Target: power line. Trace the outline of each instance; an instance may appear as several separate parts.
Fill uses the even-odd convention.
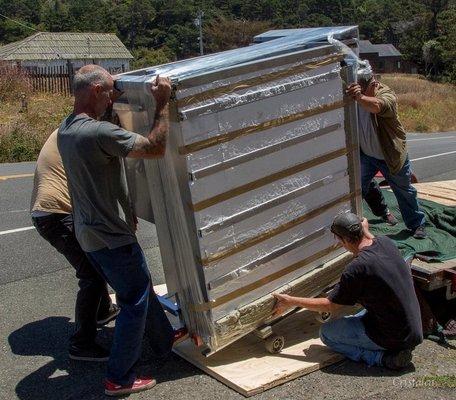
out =
[[[12,21],[22,26],[35,31],[37,32],[41,32],[40,31],[16,20],[6,16],[2,14],[0,14],[0,16],[4,18]]]

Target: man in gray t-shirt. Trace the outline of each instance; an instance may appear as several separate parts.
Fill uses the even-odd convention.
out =
[[[59,129],[58,138],[59,151],[65,159],[64,163],[72,198],[76,237],[85,253],[99,250],[105,247],[111,249],[136,242],[134,222],[128,195],[123,166],[121,162],[121,157],[126,157],[133,148],[137,134],[125,130],[108,122],[100,121],[91,118],[85,114],[76,115],[72,114],[64,120]]]
[[[73,113],[62,122],[58,134],[58,146],[66,173],[73,208],[76,237],[93,265],[115,291],[121,311],[117,319],[105,383],[105,394],[117,396],[148,389],[154,386],[156,382],[152,377],[138,379],[132,369],[139,358],[146,321],[148,325],[147,331],[154,351],[159,357],[167,356],[171,351],[174,337],[172,328],[153,291],[150,275],[144,255],[137,242],[132,212],[130,206],[121,157],[151,158],[164,156],[168,131],[168,105],[171,89],[169,79],[157,77],[150,89],[156,104],[156,115],[150,134],[146,137],[122,129],[108,122],[98,121],[116,95],[113,78],[107,71],[97,65],[89,65],[81,68],[74,77],[74,90],[75,100]],[[99,354],[93,354],[93,361],[100,359]]]

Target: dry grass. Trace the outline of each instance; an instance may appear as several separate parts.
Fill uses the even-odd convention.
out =
[[[421,76],[417,75],[395,74],[386,74],[381,76],[381,81],[392,88],[397,94],[399,106],[399,116],[407,132],[425,132],[456,131],[456,86],[449,84],[441,84],[428,81]]]
[[[32,161],[36,159],[42,146],[49,135],[71,111],[73,98],[55,94],[31,94],[28,98],[28,112],[21,112],[20,93],[27,89],[22,82],[15,82],[8,77],[8,81],[0,87],[0,140],[0,162]],[[399,102],[399,111],[400,117],[407,131],[431,132],[456,130],[456,89],[455,85],[432,83],[416,75],[383,75],[381,79],[396,92]]]
[[[57,94],[32,94],[27,97],[28,109],[26,112],[21,112],[21,102],[19,94],[13,95],[9,101],[1,102],[0,107],[0,162],[7,162],[30,161],[36,159],[42,146],[50,134],[71,111],[73,100],[71,97],[67,97]]]
[[[32,87],[26,73],[22,70],[0,61],[0,100],[1,102],[14,100],[23,93],[28,93],[31,91]]]

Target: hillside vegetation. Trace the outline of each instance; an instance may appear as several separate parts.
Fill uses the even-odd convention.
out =
[[[134,68],[190,57],[199,53],[199,27],[195,21],[201,14],[205,54],[237,47],[248,44],[254,35],[270,29],[297,28],[344,25],[359,25],[361,39],[368,39],[375,43],[392,43],[400,50],[404,58],[417,64],[427,76],[437,80],[456,81],[456,0],[241,0],[30,0],[0,0],[0,45],[21,39],[39,31],[115,32],[135,57]]]
[[[54,94],[32,94],[27,100],[28,106],[26,111],[22,110],[20,95],[24,90],[22,81],[16,85],[10,84],[7,93],[0,92],[0,162],[11,162],[35,160],[42,146],[49,135],[71,111],[73,98]],[[400,117],[407,131],[430,132],[456,130],[456,89],[454,85],[433,83],[426,80],[419,76],[405,75],[383,75],[380,80],[394,89],[398,96]]]
[[[456,131],[456,86],[451,84],[443,84],[431,82],[418,75],[394,74],[386,74],[381,77],[382,82],[394,89],[398,98],[399,114],[401,120],[407,132],[425,132]]]

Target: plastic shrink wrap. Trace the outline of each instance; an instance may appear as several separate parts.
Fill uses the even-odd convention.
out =
[[[356,106],[344,96],[344,86],[356,80],[357,59],[341,40],[356,43],[358,32],[356,27],[310,29],[247,47],[126,73],[118,79],[124,94],[114,107],[124,128],[147,136],[152,126],[155,108],[148,86],[158,75],[169,77],[174,85],[170,107],[170,132],[164,159],[127,161],[127,174],[131,194],[139,217],[156,223],[168,291],[175,293],[189,331],[201,338],[209,353],[216,351],[256,328],[271,313],[261,300],[277,290],[292,291],[293,284],[343,253],[328,229],[333,218],[340,211],[360,211],[359,157],[357,150]]]

